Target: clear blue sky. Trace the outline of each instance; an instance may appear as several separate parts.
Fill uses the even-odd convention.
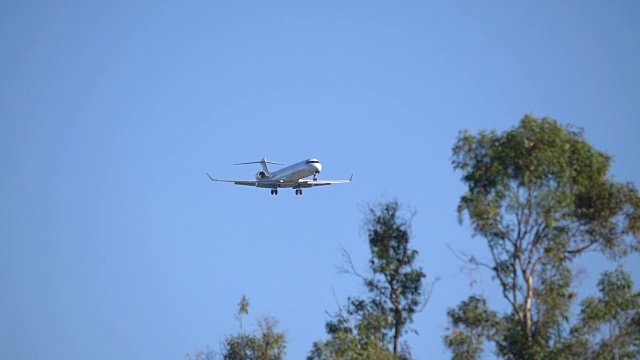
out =
[[[233,1],[163,2],[8,1],[0,2],[0,336],[0,359],[177,359],[207,344],[216,351],[224,335],[239,331],[234,315],[243,293],[251,300],[250,329],[260,315],[274,315],[288,335],[288,359],[303,359],[314,341],[324,337],[325,312],[337,310],[333,291],[340,302],[363,291],[357,279],[337,273],[343,246],[364,271],[369,250],[361,228],[364,204],[394,197],[418,210],[414,222],[415,246],[429,279],[440,278],[427,309],[415,319],[420,336],[406,336],[418,359],[450,357],[442,344],[447,309],[474,292],[486,294],[496,308],[503,306],[488,273],[466,274],[447,246],[463,251],[482,251],[482,239],[472,239],[468,224],[458,225],[455,208],[464,188],[450,164],[451,148],[460,129],[510,129],[528,112],[584,127],[588,141],[615,158],[611,176],[640,185],[640,120],[640,2],[542,1],[529,2],[493,1]],[[283,190],[276,198],[266,190],[209,182],[204,171],[223,178],[252,178],[258,167],[235,167],[231,164],[263,158],[288,163],[315,156],[324,163],[323,179],[355,178],[352,184],[307,190],[302,197]],[[583,265],[582,295],[589,294],[606,261],[594,254]],[[640,283],[639,257],[626,261],[636,283]]]

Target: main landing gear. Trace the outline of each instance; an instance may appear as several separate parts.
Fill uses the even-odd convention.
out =
[[[302,195],[303,192],[302,189],[295,189],[295,195]],[[278,195],[278,190],[277,188],[275,189],[271,189],[271,195]]]

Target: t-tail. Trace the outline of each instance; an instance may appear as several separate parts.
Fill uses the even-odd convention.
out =
[[[268,168],[267,164],[281,165],[285,165],[284,164],[275,162],[267,161],[265,157],[259,161],[251,162],[238,163],[234,165],[260,164],[262,168],[262,171],[258,172],[256,175],[256,179],[258,180],[267,178],[271,173]]]

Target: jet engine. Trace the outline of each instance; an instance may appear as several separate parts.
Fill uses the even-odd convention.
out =
[[[267,173],[264,171],[258,171],[260,172],[256,173],[256,179],[259,180],[265,179],[267,177]]]

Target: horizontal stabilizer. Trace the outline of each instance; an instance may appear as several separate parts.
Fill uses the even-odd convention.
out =
[[[246,162],[234,164],[235,165],[239,165],[256,164],[269,164],[280,165],[284,165],[284,164],[276,162],[268,161],[265,159],[263,159],[259,161],[250,162]]]
[[[275,162],[267,161],[266,158],[264,158],[259,161],[253,162],[247,162],[234,164],[237,165],[257,164],[260,164],[262,168],[265,173],[269,174],[269,172],[267,164],[283,165],[285,164]]]

